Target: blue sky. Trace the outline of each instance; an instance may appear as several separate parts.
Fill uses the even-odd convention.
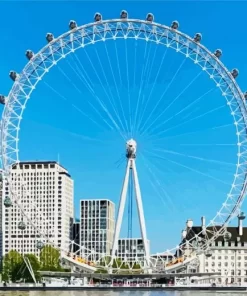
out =
[[[95,99],[82,82],[82,69],[86,71],[96,94],[107,106],[113,115],[119,114],[123,127],[128,116],[128,82],[133,113],[136,109],[141,78],[142,67],[147,61],[147,86],[142,92],[142,100],[147,108],[141,107],[136,120],[141,124],[135,135],[138,145],[137,165],[141,186],[148,233],[153,251],[160,251],[173,247],[178,243],[181,231],[187,218],[192,218],[198,223],[202,214],[208,220],[212,218],[226,197],[233,179],[236,160],[236,137],[230,113],[222,97],[208,78],[190,61],[185,61],[176,79],[168,89],[158,108],[151,115],[151,110],[156,104],[177,70],[183,62],[184,58],[173,51],[153,44],[146,47],[145,41],[121,41],[102,43],[77,52],[75,56],[70,56],[47,74],[34,92],[23,117],[20,136],[20,156],[22,160],[60,160],[61,164],[67,168],[75,181],[75,210],[78,217],[79,200],[83,198],[108,198],[118,203],[125,170],[124,152],[125,144],[118,132],[110,129],[105,122],[109,120],[99,107]],[[8,76],[9,71],[13,69],[19,73],[27,61],[24,54],[28,48],[36,52],[46,44],[45,35],[51,31],[56,37],[67,30],[69,20],[74,19],[80,25],[91,22],[96,11],[101,12],[104,19],[118,17],[122,8],[128,10],[130,17],[143,19],[149,11],[154,13],[156,22],[168,25],[174,20],[178,20],[182,31],[192,36],[199,31],[203,34],[203,44],[213,51],[217,48],[224,50],[222,60],[230,70],[235,67],[240,70],[238,82],[243,90],[247,89],[246,81],[247,73],[245,30],[245,13],[247,6],[246,2],[142,2],[75,2],[0,2],[1,18],[1,67],[0,71],[1,93],[8,94],[12,84]],[[158,115],[198,76],[194,82],[164,114]],[[202,95],[206,95],[186,111],[164,123]],[[138,219],[134,208],[133,235],[139,236]],[[182,154],[223,162],[200,161],[180,155]],[[123,238],[127,235],[127,214],[126,212],[122,233]],[[108,97],[115,100],[115,114]],[[117,84],[116,88],[110,69],[111,64]],[[163,63],[155,84],[155,78],[162,60]],[[208,116],[199,115],[220,108]],[[121,69],[121,77],[118,72],[117,56]],[[223,128],[213,129],[224,125],[228,125]],[[107,53],[110,58],[110,64],[107,58]],[[90,59],[95,68],[90,65]],[[104,70],[100,66],[99,59]]]

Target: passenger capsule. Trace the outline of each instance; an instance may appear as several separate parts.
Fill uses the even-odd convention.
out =
[[[9,76],[13,81],[15,81],[17,77],[17,73],[14,71],[10,71]]]
[[[224,240],[227,241],[229,241],[230,240],[232,236],[230,232],[225,232],[224,236]]]
[[[239,221],[240,220],[244,220],[246,217],[245,213],[243,212],[241,212],[238,216]]]
[[[222,55],[222,50],[221,49],[217,49],[214,53],[214,55],[218,58],[220,58]]]
[[[3,104],[4,105],[6,100],[5,97],[6,96],[0,95],[0,104]]]
[[[247,101],[247,90],[244,94],[244,97]]]
[[[21,230],[25,230],[26,226],[26,224],[22,221],[21,220],[18,224],[18,229]]]
[[[37,249],[41,250],[44,246],[44,243],[41,241],[37,241],[36,245]]]
[[[120,14],[120,18],[123,19],[127,19],[128,17],[128,12],[126,10],[122,10]]]
[[[72,30],[76,28],[77,27],[77,23],[73,20],[72,19],[69,23],[69,27],[71,31]]]
[[[196,33],[194,37],[194,41],[199,43],[202,39],[202,37],[201,33]]]
[[[179,24],[178,21],[173,21],[171,25],[171,28],[175,30],[177,30],[179,28]]]
[[[101,21],[102,19],[102,17],[100,13],[96,13],[94,16],[94,21],[97,22]]]
[[[8,197],[7,196],[4,200],[4,205],[7,209],[8,208],[12,206],[12,202],[10,198]]]
[[[54,35],[52,33],[48,33],[47,32],[46,37],[47,42],[50,42],[54,40]]]
[[[27,59],[30,60],[33,58],[34,54],[31,50],[27,50],[25,56],[26,54]]]
[[[231,72],[231,74],[235,80],[238,76],[239,74],[239,73],[238,69],[233,69]]]
[[[155,21],[154,20],[154,15],[152,13],[148,13],[146,17],[146,21],[151,22]]]

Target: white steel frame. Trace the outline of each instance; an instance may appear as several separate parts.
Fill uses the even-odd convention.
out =
[[[120,234],[123,217],[126,201],[128,189],[129,181],[130,174],[133,174],[133,177],[135,189],[135,193],[138,212],[142,238],[144,247],[145,257],[144,263],[147,269],[148,265],[149,267],[149,262],[150,254],[147,240],[147,236],[145,220],[143,207],[140,187],[137,172],[135,160],[134,158],[129,158],[127,162],[126,171],[122,190],[117,218],[113,242],[112,253],[112,258],[115,258],[116,251],[118,250],[118,242]]]
[[[196,42],[189,36],[179,31],[157,23],[136,19],[114,19],[92,23],[78,27],[63,34],[42,48],[26,65],[14,83],[11,90],[8,95],[3,113],[1,129],[1,142],[2,160],[5,177],[11,186],[11,182],[10,173],[12,164],[19,162],[19,137],[20,125],[24,110],[28,101],[31,97],[32,92],[45,74],[63,58],[79,49],[98,42],[102,41],[133,38],[131,39],[150,41],[170,48],[190,59],[204,71],[214,81],[216,85],[221,91],[230,109],[236,129],[238,153],[238,159],[233,182],[230,191],[220,209],[215,216],[206,227],[206,231],[210,232],[209,238],[204,245],[203,251],[207,250],[210,243],[225,232],[227,226],[232,219],[238,215],[240,207],[244,199],[246,193],[247,177],[247,142],[246,138],[247,128],[246,116],[247,112],[244,96],[235,80],[231,74],[221,61],[203,45]],[[36,227],[30,217],[26,217],[30,224],[34,227]],[[12,189],[12,199],[14,202],[17,198]],[[152,263],[155,268],[157,260],[153,258]],[[23,215],[28,216],[18,203]],[[194,255],[199,251],[193,247]],[[210,230],[207,229],[211,226]]]

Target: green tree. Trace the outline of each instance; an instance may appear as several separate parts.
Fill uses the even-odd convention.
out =
[[[140,264],[136,263],[133,265],[133,269],[138,270],[142,269],[141,268]]]
[[[99,274],[104,274],[109,272],[107,270],[102,268],[98,268],[94,273]]]
[[[10,275],[11,281],[14,282],[21,281],[19,280],[23,279],[23,277],[25,269],[25,264],[23,260],[22,262],[18,263],[15,264],[12,269]]]
[[[40,255],[40,268],[41,270],[52,271],[61,271],[62,269],[60,265],[60,251],[50,245],[47,245],[41,250]]]
[[[33,254],[26,254],[25,257],[28,258],[29,261],[32,267],[36,280],[38,281],[42,278],[41,277],[38,271],[40,270],[40,263],[37,257]],[[27,267],[26,267],[24,272],[23,275],[23,280],[24,278],[26,282],[33,282],[33,279],[30,272],[29,271]]]
[[[126,263],[122,263],[121,268],[121,269],[128,270],[129,269],[129,265]]]
[[[108,266],[109,265],[111,261],[111,257],[109,256],[107,256],[103,258],[100,260],[100,266]]]
[[[20,280],[28,282],[33,282],[33,279],[25,263],[21,254],[14,250],[11,250],[9,253],[4,256],[3,263],[3,273],[2,277],[3,281],[7,282],[11,280],[13,282],[20,281]],[[40,264],[38,258],[33,254],[28,254],[24,256],[28,258],[33,270],[36,280],[39,280],[40,278],[38,271],[40,268]]]
[[[122,260],[119,258],[115,258],[117,259],[114,259],[112,264],[112,268],[121,268],[122,264]]]
[[[3,261],[3,270],[2,279],[7,282],[10,280],[14,281],[13,282],[17,280],[18,276],[20,277],[21,276],[19,272],[20,269],[22,264],[23,264],[23,259],[21,254],[14,250],[12,250],[4,256]]]

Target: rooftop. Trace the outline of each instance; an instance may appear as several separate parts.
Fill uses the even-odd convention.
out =
[[[236,246],[240,242],[242,246],[245,243],[247,243],[247,227],[243,227],[243,233],[240,237],[239,232],[239,228],[237,227],[227,227],[227,233],[228,231],[231,235],[231,237],[227,242],[224,238],[224,236],[219,236],[215,241],[216,247],[218,243],[221,242],[222,246],[229,246],[229,243],[234,242]],[[193,226],[189,232],[188,231],[186,238],[188,239],[186,240],[191,239],[196,235],[197,235],[202,231],[202,227],[200,226]],[[207,230],[207,235],[208,239],[212,238],[212,234],[211,231],[214,232],[217,230],[217,231],[221,229],[221,226],[216,226],[214,227],[208,227]],[[201,237],[204,237],[202,236],[204,235],[200,234]]]
[[[50,164],[56,164],[63,168],[63,169],[68,170],[58,162],[56,161],[40,160],[36,160],[34,161],[21,161],[20,160],[19,165],[30,165],[45,164],[49,165]],[[13,167],[17,165],[18,164],[13,164]]]

